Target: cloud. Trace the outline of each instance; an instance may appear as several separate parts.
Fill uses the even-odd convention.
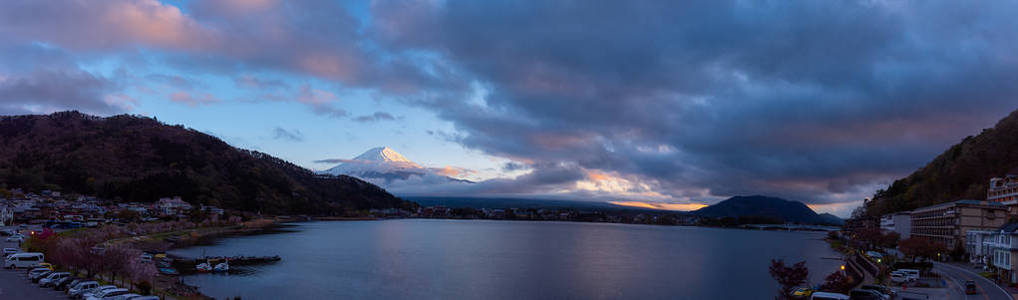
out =
[[[851,203],[917,168],[951,144],[994,123],[1016,107],[1018,60],[1014,59],[1018,21],[1010,14],[1018,5],[1007,1],[968,5],[951,2],[896,3],[877,1],[808,2],[668,1],[649,3],[610,1],[500,3],[480,1],[373,1],[366,11],[332,1],[190,1],[183,8],[153,0],[67,1],[11,1],[0,2],[0,72],[5,112],[74,108],[106,113],[128,110],[133,100],[123,96],[123,78],[84,71],[77,64],[122,59],[127,67],[159,66],[188,74],[226,75],[238,88],[255,90],[254,98],[298,102],[320,116],[348,118],[336,92],[364,93],[372,98],[425,108],[455,128],[427,133],[485,154],[523,163],[503,166],[504,171],[529,171],[522,175],[455,189],[462,192],[602,196],[618,191],[633,196],[652,191],[661,203],[708,203],[730,195],[766,194],[814,204]],[[214,99],[174,78],[151,78],[173,84],[181,102],[196,106]],[[378,113],[352,118],[363,121],[389,120]]]
[[[662,210],[687,211],[693,211],[707,206],[706,204],[698,203],[666,203],[652,202],[630,201],[609,201],[609,203],[622,206],[653,209]]]
[[[397,119],[390,114],[385,112],[375,112],[374,114],[368,115],[364,115],[354,118],[354,121],[364,123],[380,121],[392,121]]]
[[[244,88],[255,89],[285,89],[290,87],[288,84],[281,80],[277,79],[267,79],[261,78],[251,75],[242,75],[240,76],[234,77],[235,86]]]
[[[139,45],[175,49],[197,49],[205,47],[212,43],[216,33],[201,26],[194,20],[183,14],[177,7],[164,4],[154,0],[117,0],[93,2],[83,1],[45,1],[16,0],[5,1],[0,12],[0,34],[17,37],[24,40],[48,41],[68,48],[95,51]]]
[[[209,93],[195,93],[182,91],[171,93],[169,97],[171,101],[184,104],[193,107],[212,104],[221,101],[213,95]]]
[[[743,194],[768,194],[811,203],[843,203],[867,197],[875,188],[915,169],[951,144],[990,125],[1016,107],[1017,86],[1009,83],[1018,77],[1018,61],[1011,58],[1018,45],[1003,37],[1018,34],[1018,22],[1003,12],[1017,8],[1012,2],[973,7],[949,2],[892,5],[880,2],[779,2],[686,1],[645,4],[606,1],[584,2],[481,3],[465,1],[374,1],[372,31],[387,47],[431,51],[481,84],[463,97],[413,98],[405,102],[431,109],[458,128],[455,141],[493,156],[531,159],[535,169],[571,162],[581,169],[611,172],[633,182],[658,182],[649,186],[665,196],[696,202]]]
[[[304,137],[302,133],[297,129],[289,130],[279,127],[275,127],[273,130],[273,138],[277,140],[283,140],[293,142],[300,142],[304,141]]]
[[[348,116],[348,113],[344,110],[333,106],[334,102],[339,101],[332,92],[313,88],[309,85],[303,85],[299,90],[296,98],[298,102],[305,104],[311,107],[312,111],[317,114],[333,118],[339,118]]]
[[[4,75],[0,78],[0,113],[7,114],[42,114],[65,110],[80,110],[86,112],[107,115],[123,112],[129,109],[134,102],[132,98],[116,93],[119,89],[116,83],[103,77],[79,70],[54,70],[52,71],[38,71],[26,74]]]

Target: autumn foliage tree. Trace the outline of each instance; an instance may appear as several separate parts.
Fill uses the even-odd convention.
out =
[[[925,238],[916,237],[903,240],[899,243],[899,248],[902,253],[913,258],[913,263],[918,258],[924,258],[929,259],[937,257],[939,254],[944,253],[948,250],[945,244]]]
[[[791,299],[791,293],[794,288],[805,283],[809,273],[804,260],[787,267],[782,259],[771,260],[770,272],[771,276],[779,283],[780,287],[778,291],[778,295],[774,298],[778,300]]]
[[[837,271],[825,277],[825,282],[821,285],[820,290],[829,292],[844,293],[848,292],[854,286],[854,282],[852,278],[848,276],[842,271]]]

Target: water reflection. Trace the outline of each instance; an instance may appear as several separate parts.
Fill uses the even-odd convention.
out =
[[[185,281],[201,286],[203,292],[219,298],[238,296],[248,299],[615,299],[624,298],[671,299],[702,299],[771,298],[776,286],[766,270],[771,258],[781,258],[791,261],[806,259],[811,271],[811,279],[816,283],[839,266],[840,261],[820,259],[838,255],[821,240],[822,233],[754,231],[704,228],[578,223],[427,220],[394,220],[386,221],[300,223],[293,233],[230,238],[213,245],[176,250],[175,254],[195,257],[204,250],[210,255],[279,255],[284,259],[274,264],[250,267],[242,276],[201,275],[185,276]]]

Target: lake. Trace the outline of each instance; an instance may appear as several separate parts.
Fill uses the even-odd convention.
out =
[[[593,223],[405,219],[401,220],[297,223],[286,233],[224,238],[213,245],[177,249],[169,252],[182,256],[281,255],[282,261],[267,265],[248,267],[242,275],[201,274],[183,277],[184,282],[199,286],[204,294],[218,298],[239,296],[245,299],[658,299],[773,299],[777,285],[768,272],[769,260],[776,258],[792,262],[807,260],[812,284],[820,284],[823,277],[839,268],[842,261],[827,258],[840,256],[823,241],[824,233]]]

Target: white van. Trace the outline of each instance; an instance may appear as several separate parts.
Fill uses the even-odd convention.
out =
[[[836,293],[822,292],[814,292],[811,296],[810,300],[847,300],[851,298],[846,295]]]
[[[5,261],[3,266],[8,269],[21,268],[26,268],[34,266],[40,263],[44,262],[44,253],[31,252],[33,253],[19,253],[13,254],[7,257]]]
[[[897,269],[899,270],[895,270],[895,272],[902,273],[906,274],[909,278],[911,280],[918,280],[920,276],[919,274],[919,270],[913,269]]]

